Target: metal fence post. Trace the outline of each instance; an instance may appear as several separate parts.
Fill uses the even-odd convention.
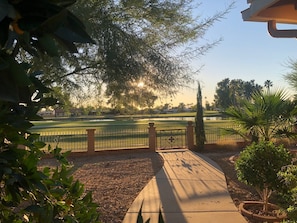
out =
[[[154,127],[154,123],[149,123],[149,149],[154,150],[156,150],[156,127]]]
[[[192,121],[188,121],[187,130],[187,145],[189,150],[194,149],[194,133],[193,128],[194,130],[193,123]]]
[[[89,129],[85,130],[87,131],[87,140],[88,144],[87,149],[87,153],[94,153],[95,151],[95,130],[97,129]]]

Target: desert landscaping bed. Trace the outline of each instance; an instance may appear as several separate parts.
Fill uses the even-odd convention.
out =
[[[101,219],[102,223],[121,223],[128,209],[138,194],[149,181],[163,166],[163,161],[158,153],[150,152],[137,152],[129,151],[127,152],[113,152],[109,154],[99,154],[94,156],[70,157],[69,159],[74,166],[74,177],[78,179],[84,184],[87,191],[92,191],[93,195],[94,201],[99,204],[99,211],[101,214]],[[238,181],[235,173],[234,166],[230,161],[230,157],[238,151],[218,151],[204,154],[212,159],[220,165],[225,174],[229,192],[236,206],[243,200],[257,200],[259,199],[255,191]],[[41,164],[44,165],[52,165],[52,159],[44,159]]]

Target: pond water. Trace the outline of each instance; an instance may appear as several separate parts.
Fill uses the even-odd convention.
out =
[[[213,117],[205,117],[202,119],[207,120],[212,120],[213,121],[218,120],[222,120],[222,117],[215,116]]]
[[[87,121],[91,122],[111,122],[116,120],[114,119],[94,119],[90,120]]]
[[[195,121],[195,117],[161,117],[143,118],[134,118],[132,116],[130,120],[134,120],[141,121],[145,122],[145,121],[149,122],[154,121],[189,121]],[[120,120],[124,120],[122,119],[93,119],[91,120],[87,120],[90,122],[110,122]],[[205,117],[202,119],[207,120],[211,120],[213,121],[218,120],[222,120],[222,117],[218,117],[215,116],[211,117]]]
[[[173,120],[180,121],[195,121],[195,117],[161,117],[159,118],[151,118],[143,119],[139,119],[137,120],[146,121],[153,121],[151,120],[160,121],[172,120],[175,121]],[[222,120],[222,117],[204,117],[203,120]]]

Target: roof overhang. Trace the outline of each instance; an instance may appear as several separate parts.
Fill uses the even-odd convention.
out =
[[[242,12],[242,17],[244,21],[264,22],[268,22],[268,29],[271,35],[275,37],[297,37],[297,30],[277,30],[276,25],[277,23],[292,24],[297,24],[297,0],[246,0],[250,5],[250,7]]]

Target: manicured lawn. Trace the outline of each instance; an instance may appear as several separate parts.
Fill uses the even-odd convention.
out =
[[[64,149],[79,150],[87,147],[87,135],[86,129],[96,129],[95,136],[97,149],[126,147],[130,148],[137,147],[148,147],[148,131],[149,123],[153,122],[156,128],[158,137],[165,133],[165,137],[169,134],[185,134],[185,130],[189,120],[194,122],[194,116],[181,116],[180,114],[176,116],[170,116],[167,114],[162,117],[136,118],[128,118],[122,117],[119,119],[115,119],[93,118],[88,120],[76,119],[60,119],[46,120],[35,122],[32,131],[41,134],[41,140],[53,146],[58,145]],[[235,137],[222,135],[222,128],[233,126],[231,120],[204,120],[207,143],[212,143],[219,140],[231,140]],[[160,131],[163,130],[174,130],[179,130],[179,133],[171,133]],[[176,136],[174,140],[178,140]],[[238,141],[238,137],[234,139]]]
[[[160,130],[163,129],[173,129],[186,128],[187,124],[190,119],[194,122],[194,118],[188,118],[182,119],[175,117],[169,118],[167,117],[163,119],[161,118],[142,119],[136,120],[127,119],[119,120],[110,120],[108,121],[104,119],[102,120],[98,119],[84,120],[64,120],[42,121],[34,122],[34,126],[32,129],[33,132],[38,132],[40,133],[46,131],[46,132],[63,131],[69,131],[89,129],[95,128],[99,131],[114,129],[145,129],[149,127],[148,123],[153,122],[155,127]],[[220,127],[225,127],[233,124],[228,120],[204,120],[206,130],[216,129]]]
[[[99,130],[112,129],[112,128],[121,129],[129,128],[140,129],[147,128],[149,122],[154,122],[157,129],[170,128],[185,128],[189,120],[194,122],[195,118],[195,112],[187,112],[185,113],[162,114],[152,115],[115,116],[113,117],[109,116],[109,117],[102,116],[69,118],[60,119],[56,118],[33,122],[35,126],[32,129],[33,132],[40,132],[45,131],[49,132],[54,131],[75,130],[80,130],[84,129],[95,128]],[[207,111],[204,113],[205,117],[216,117],[221,114],[215,111]],[[206,119],[205,124],[208,125],[208,123],[218,123],[218,125],[225,123],[230,123],[226,120],[215,120],[215,122]]]

